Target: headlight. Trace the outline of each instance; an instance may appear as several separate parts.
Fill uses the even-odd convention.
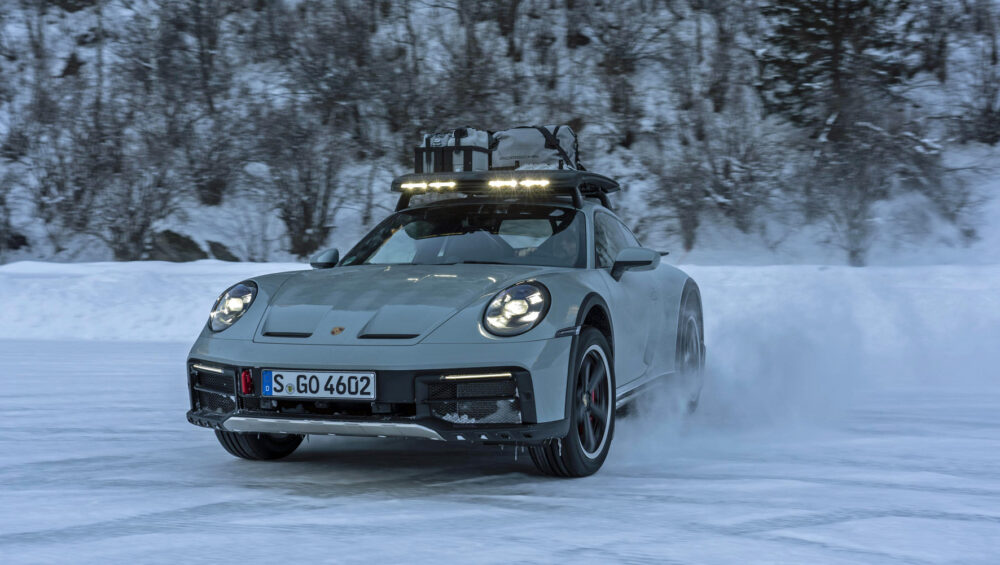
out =
[[[212,331],[218,332],[226,329],[236,322],[251,305],[257,293],[257,285],[251,281],[244,281],[232,287],[222,294],[216,303],[210,315],[209,326]]]
[[[536,282],[526,282],[517,284],[502,291],[496,295],[486,308],[483,320],[485,328],[491,333],[500,336],[511,336],[525,333],[537,325],[544,317],[547,312],[550,301],[549,291],[541,284]]]

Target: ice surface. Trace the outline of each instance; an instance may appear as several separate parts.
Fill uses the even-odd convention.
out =
[[[706,304],[709,375],[700,411],[692,420],[677,416],[668,402],[648,403],[620,423],[610,457],[599,475],[575,481],[538,477],[523,452],[421,441],[313,438],[285,462],[254,463],[233,459],[217,445],[211,432],[187,424],[183,361],[189,344],[220,288],[256,272],[290,266],[203,264],[189,265],[11,265],[0,268],[0,354],[5,380],[0,420],[0,557],[3,563],[369,562],[788,563],[995,563],[1000,552],[1000,351],[1000,268],[987,266],[862,269],[802,267],[701,267],[691,270],[701,284]],[[146,307],[149,293],[167,301],[169,314]],[[81,337],[104,336],[118,341],[71,339]],[[56,339],[24,340],[47,332]]]

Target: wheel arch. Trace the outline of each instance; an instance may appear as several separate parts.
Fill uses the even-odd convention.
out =
[[[614,353],[613,322],[610,309],[605,299],[595,292],[590,292],[582,300],[577,314],[576,326],[580,331],[585,326],[593,324],[601,324],[595,326],[604,336],[608,342],[612,359],[610,360],[611,370],[614,371]],[[571,415],[571,395],[573,388],[573,381],[576,375],[576,365],[579,354],[580,340],[579,330],[572,338],[569,360],[567,368],[566,389],[564,411],[565,417],[568,421]]]
[[[576,325],[579,327],[588,326],[592,326],[598,329],[606,338],[611,349],[611,354],[613,357],[615,348],[613,325],[610,309],[605,299],[595,292],[592,292],[585,296],[580,306],[577,317]]]

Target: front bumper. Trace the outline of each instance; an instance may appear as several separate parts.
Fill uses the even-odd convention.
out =
[[[187,415],[189,422],[206,427],[237,432],[320,434],[422,438],[436,440],[500,443],[529,443],[565,436],[568,431],[565,405],[570,339],[560,338],[515,344],[394,346],[374,347],[280,345],[209,339],[196,343],[188,363],[191,409]],[[238,376],[245,369],[251,371],[255,391],[260,391],[260,375],[263,367],[311,370],[375,370],[377,377],[375,402],[263,398],[255,394],[241,394]],[[472,374],[508,371],[510,380],[471,379],[460,384],[443,382],[442,376],[455,373]]]

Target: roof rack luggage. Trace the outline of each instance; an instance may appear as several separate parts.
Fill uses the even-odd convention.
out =
[[[449,131],[424,135],[423,143],[415,149],[414,173],[474,171],[490,170],[491,166],[490,161],[491,154],[490,150],[491,136],[490,132],[467,127]]]
[[[578,140],[572,128],[566,125],[549,125],[545,126],[522,126],[494,132],[468,127],[424,135],[423,142],[414,149],[414,173],[463,172],[491,170],[544,169],[559,169],[586,170],[579,161]]]
[[[570,196],[576,207],[581,208],[584,197],[598,198],[605,207],[611,207],[607,195],[620,189],[618,183],[609,178],[586,171],[579,160],[577,136],[569,126],[563,125],[525,126],[494,132],[468,127],[425,135],[423,141],[414,151],[414,173],[398,177],[393,181],[392,190],[401,193],[396,210],[408,208],[412,196],[419,194],[456,192],[474,196],[484,196],[537,198],[543,195]]]
[[[566,169],[585,170],[578,160],[578,139],[571,127],[564,125],[550,125],[546,126],[523,126],[493,133],[492,156],[491,169],[518,169],[523,167],[534,169]]]

